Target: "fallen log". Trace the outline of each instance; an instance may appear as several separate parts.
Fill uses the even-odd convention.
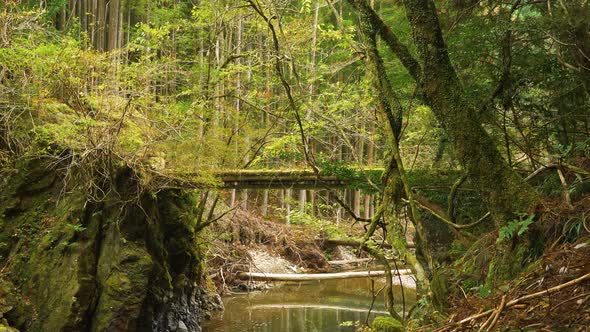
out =
[[[328,305],[308,304],[262,304],[258,305],[254,305],[247,308],[255,310],[257,309],[261,309],[265,310],[270,309],[311,309],[332,310],[339,311],[358,312],[365,313],[369,312],[369,308],[355,308],[343,306]],[[388,311],[378,310],[371,310],[371,313],[376,314],[388,314]]]
[[[321,241],[324,245],[337,246],[359,247],[362,244],[358,241],[352,240],[340,240],[326,239]],[[391,244],[385,243],[384,243],[380,245],[383,246],[381,247],[388,249],[392,248]],[[415,247],[414,243],[410,242],[408,244],[408,248],[415,248]]]
[[[338,260],[328,261],[328,264],[331,265],[346,265],[359,264],[368,262],[373,261],[375,261],[375,259],[371,258],[358,258],[360,259],[342,260]]]
[[[338,260],[328,261],[328,264],[333,266],[348,265],[352,265],[365,263],[372,262],[378,264],[378,261],[373,258],[357,258],[359,259],[343,260]],[[391,258],[392,259],[388,259],[388,261],[399,261],[399,259],[395,259]]]
[[[237,278],[244,280],[273,281],[304,281],[327,280],[374,277],[381,277],[385,275],[385,271],[356,271],[352,272],[325,273],[313,274],[282,274],[266,273],[244,272],[237,273]],[[396,277],[398,273],[401,275],[407,275],[411,274],[411,270],[407,269],[403,269],[393,273]]]

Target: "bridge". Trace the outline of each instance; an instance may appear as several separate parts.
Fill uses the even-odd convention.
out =
[[[302,189],[341,188],[356,187],[364,185],[368,186],[368,179],[374,182],[378,183],[384,169],[375,167],[363,169],[355,168],[349,168],[337,175],[322,172],[318,175],[313,170],[309,169],[273,170],[234,170],[222,171],[214,175],[222,180],[221,188],[226,189]]]
[[[209,177],[204,179],[202,173],[187,173],[179,177],[173,177],[157,173],[156,178],[165,183],[164,186],[169,186],[183,188],[191,187],[205,189],[209,188],[230,189],[250,189],[254,190],[277,189],[319,190],[326,189],[360,189],[367,192],[375,192],[375,185],[380,187],[384,168],[371,166],[363,168],[346,166],[328,170],[321,170],[318,175],[313,170],[304,168],[288,169],[275,169],[223,170],[207,173]],[[462,172],[458,170],[409,170],[408,175],[412,180],[413,189],[448,190],[455,180],[461,177]],[[464,185],[462,190],[475,190]]]

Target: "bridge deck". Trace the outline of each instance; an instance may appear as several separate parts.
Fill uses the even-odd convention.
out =
[[[384,168],[369,168],[355,171],[355,176],[350,177],[331,175],[321,175],[318,177],[312,170],[306,169],[278,170],[232,170],[219,172],[217,175],[223,182],[222,188],[231,189],[283,189],[287,188],[296,189],[302,189],[343,188],[351,186],[353,183],[361,181],[366,182],[364,178],[364,174],[381,176]]]

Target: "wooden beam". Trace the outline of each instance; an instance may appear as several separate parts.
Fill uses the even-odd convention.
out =
[[[367,185],[367,180],[364,175],[368,176],[378,183],[375,179],[380,178],[384,170],[380,167],[366,167],[364,168],[352,168],[352,174],[332,175],[324,175],[320,172],[319,177],[312,169],[301,169],[273,170],[269,169],[257,170],[220,170],[215,172],[174,174],[159,173],[154,170],[152,180],[163,188],[193,188],[210,189],[214,188],[229,189],[252,189],[256,190],[271,189],[291,189],[295,190],[310,189],[342,188],[357,189],[359,185]],[[450,184],[446,186],[436,186],[431,188],[443,190],[450,188]],[[423,189],[425,186],[416,186],[415,189]]]

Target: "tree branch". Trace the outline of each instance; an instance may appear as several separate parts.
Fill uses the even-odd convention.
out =
[[[358,11],[364,13],[374,26],[379,35],[394,54],[398,57],[400,61],[416,82],[419,82],[422,74],[422,71],[419,63],[410,52],[407,46],[400,42],[400,41],[389,27],[369,5],[366,0],[349,0],[349,3]]]

